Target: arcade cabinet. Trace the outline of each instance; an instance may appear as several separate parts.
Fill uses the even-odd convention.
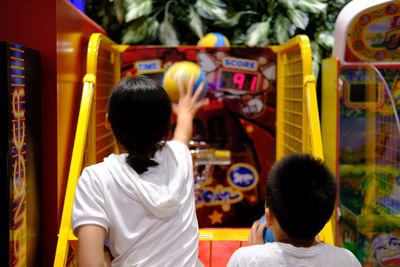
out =
[[[237,47],[213,47],[209,48],[193,46],[166,47],[162,46],[126,46],[116,44],[101,34],[95,34],[90,39],[87,60],[87,73],[84,78],[84,85],[70,170],[54,266],[66,266],[71,245],[76,250],[76,240],[71,229],[71,213],[75,187],[83,167],[102,161],[104,157],[117,150],[111,133],[104,126],[107,98],[114,85],[123,77],[144,74],[149,76],[161,83],[165,72],[173,63],[181,61],[191,61],[199,64],[206,74],[209,104],[201,109],[194,120],[194,132],[190,147],[193,158],[197,214],[199,221],[201,242],[210,242],[210,254],[212,253],[212,242],[220,240],[246,242],[250,226],[254,220],[259,219],[264,212],[264,192],[269,167],[283,156],[296,152],[308,153],[323,159],[319,120],[315,89],[315,79],[311,71],[311,54],[309,41],[306,36],[297,36],[283,45],[259,48]],[[321,233],[320,238],[326,242],[333,244],[332,227],[330,221]],[[210,255],[207,262],[202,263],[211,265],[214,258]]]
[[[322,61],[322,136],[325,155],[325,159],[338,178],[339,184],[339,207],[337,217],[337,244],[352,251],[364,266],[400,266],[400,126],[399,122],[400,106],[400,85],[399,81],[400,69],[400,1],[376,0],[372,1],[354,0],[344,7],[337,19],[335,30],[335,40],[332,57]]]

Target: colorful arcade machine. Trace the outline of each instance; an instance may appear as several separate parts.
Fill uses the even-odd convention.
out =
[[[332,57],[324,60],[322,64],[322,132],[325,159],[340,181],[337,239],[337,245],[350,249],[365,266],[400,266],[400,126],[399,122],[400,104],[400,1],[376,0],[372,1],[354,0],[343,9],[337,18],[335,30],[335,40]]]
[[[201,109],[194,120],[194,132],[190,147],[193,158],[197,214],[199,220],[201,242],[210,242],[210,254],[206,261],[201,259],[206,266],[213,265],[212,247],[211,243],[215,241],[247,241],[250,225],[263,214],[265,197],[264,192],[269,167],[277,160],[286,155],[296,152],[308,153],[323,159],[319,120],[315,89],[315,79],[311,72],[311,52],[308,38],[304,36],[297,36],[283,45],[260,48],[234,47],[215,47],[209,48],[193,46],[175,47],[145,46],[129,46],[117,45],[101,34],[95,34],[91,37],[87,60],[87,73],[84,79],[84,86],[71,164],[54,266],[66,266],[70,245],[74,247],[76,239],[71,232],[71,213],[75,187],[78,178],[83,167],[100,161],[109,153],[115,151],[115,144],[111,132],[105,129],[104,123],[107,98],[111,90],[121,77],[145,74],[162,83],[165,71],[175,63],[181,61],[192,61],[199,65],[206,74],[209,104]],[[330,221],[321,233],[319,238],[333,245],[332,228]]]

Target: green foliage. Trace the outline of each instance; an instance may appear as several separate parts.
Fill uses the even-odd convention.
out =
[[[321,59],[330,56],[333,43],[333,31],[336,18],[343,6],[352,0],[248,0],[244,1],[230,0],[126,0],[86,0],[86,14],[103,27],[115,42],[123,44],[185,45],[195,45],[207,32],[219,32],[225,35],[230,41],[232,45],[260,46],[281,44],[297,34],[306,34],[310,38],[312,47],[314,74],[317,74]]]

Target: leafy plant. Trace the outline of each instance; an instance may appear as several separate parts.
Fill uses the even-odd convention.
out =
[[[313,60],[313,72],[317,76],[321,59],[330,56],[333,43],[333,31],[336,18],[339,12],[350,0],[249,0],[245,1],[229,0],[93,0],[87,0],[85,8],[87,15],[103,27],[115,42],[123,44],[159,44],[172,46],[181,45],[195,45],[207,32],[219,32],[225,35],[230,41],[232,45],[261,46],[281,44],[297,34],[307,34],[311,41]]]

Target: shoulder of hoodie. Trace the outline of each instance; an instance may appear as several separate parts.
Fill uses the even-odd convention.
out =
[[[100,180],[104,182],[105,177],[110,177],[111,179],[111,175],[107,175],[109,172],[107,165],[104,161],[94,164],[90,165],[84,168],[81,175],[81,178],[86,177],[91,180],[96,179],[96,177],[101,177],[101,179]],[[183,143],[179,141],[175,141],[171,140],[166,142],[166,146],[172,151],[172,153],[179,157],[185,157],[191,160],[191,154],[189,148]],[[119,157],[122,155],[118,155],[113,153],[106,157]]]
[[[112,179],[111,173],[110,175],[107,165],[104,161],[97,163],[88,166],[83,169],[80,177],[79,180],[84,179],[90,180],[95,183],[96,183],[96,181],[100,183],[103,183],[108,180]],[[121,155],[111,154],[106,157],[117,157]],[[107,179],[108,176],[111,179]]]
[[[173,152],[179,155],[180,155],[188,157],[192,157],[191,156],[188,146],[181,142],[180,141],[170,140],[171,141],[167,141],[166,144]]]

